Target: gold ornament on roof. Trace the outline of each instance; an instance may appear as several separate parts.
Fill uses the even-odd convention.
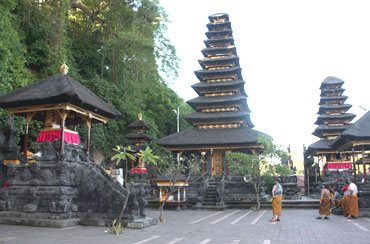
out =
[[[63,63],[60,68],[59,70],[61,74],[65,74],[64,75],[68,73],[68,71],[69,67],[64,63]]]
[[[141,120],[142,120],[142,114],[140,112],[138,115],[138,119]]]

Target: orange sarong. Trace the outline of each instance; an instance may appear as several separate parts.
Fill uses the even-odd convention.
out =
[[[329,197],[325,196],[324,196],[321,201],[320,205],[319,212],[320,215],[324,215],[328,216],[330,215],[331,201]]]
[[[348,195],[344,195],[342,203],[343,214],[344,216],[348,215]]]
[[[348,215],[350,215],[356,217],[358,216],[358,198],[356,194],[352,196],[349,196],[348,199]]]
[[[282,202],[282,197],[280,195],[276,195],[272,200],[272,207],[273,215],[276,215],[281,216]]]

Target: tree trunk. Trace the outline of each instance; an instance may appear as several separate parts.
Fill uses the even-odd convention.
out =
[[[260,205],[261,205],[260,201],[259,192],[259,184],[254,183],[253,185],[254,185],[256,193],[256,200],[257,206],[257,210],[260,210]]]

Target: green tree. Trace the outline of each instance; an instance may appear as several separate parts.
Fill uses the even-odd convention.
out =
[[[226,159],[230,165],[230,167],[233,171],[243,175],[246,181],[247,182],[253,185],[256,195],[257,209],[260,209],[260,197],[259,193],[263,178],[270,177],[276,173],[276,170],[283,173],[281,166],[274,166],[272,161],[280,160],[287,157],[287,153],[283,150],[281,146],[275,145],[272,140],[272,139],[264,136],[260,136],[257,143],[262,147],[258,154],[249,154],[238,152],[226,152]]]

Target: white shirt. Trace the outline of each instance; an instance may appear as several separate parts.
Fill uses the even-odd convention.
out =
[[[353,183],[352,182],[349,186],[348,191],[350,191],[348,192],[353,191],[352,194],[352,195],[357,194],[358,190],[356,185]]]

